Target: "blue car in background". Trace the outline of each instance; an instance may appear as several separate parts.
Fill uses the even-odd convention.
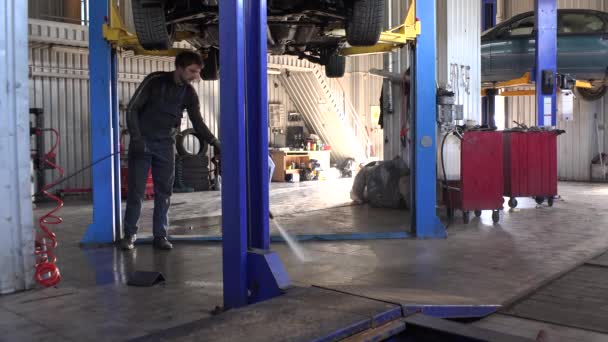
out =
[[[608,65],[608,13],[592,10],[570,9],[558,10],[558,73],[569,74],[579,80],[588,80],[602,88]],[[534,12],[528,12],[516,16],[483,33],[481,39],[482,82],[487,83],[509,80],[520,77],[526,72],[531,70],[535,63],[535,17]]]

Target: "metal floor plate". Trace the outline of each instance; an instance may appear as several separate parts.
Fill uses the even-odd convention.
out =
[[[264,341],[329,341],[338,340],[397,318],[401,316],[401,310],[399,306],[313,287],[292,289],[282,296],[237,310],[231,310],[220,315],[195,321],[144,336],[132,341],[245,341],[249,340]]]
[[[505,309],[503,313],[518,317],[524,318],[604,333],[608,333],[608,267],[597,265],[594,260],[589,263],[579,267],[543,287],[526,298]]]

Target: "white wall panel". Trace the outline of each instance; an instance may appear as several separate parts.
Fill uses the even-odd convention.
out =
[[[481,79],[480,42],[481,2],[477,0],[463,0],[459,1],[437,0],[437,80],[439,85],[446,86],[456,93],[457,103],[463,105],[465,119],[471,119],[481,123],[481,112],[480,83]]]
[[[24,62],[27,58],[27,3],[23,1],[0,0],[0,56],[0,156],[3,165],[0,169],[0,187],[3,193],[2,205],[0,207],[0,230],[3,234],[0,240],[0,295],[32,288],[34,280],[34,230],[30,182],[30,154],[28,112],[27,68]]]

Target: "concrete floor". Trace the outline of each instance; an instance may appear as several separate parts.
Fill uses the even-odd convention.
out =
[[[449,228],[449,237],[445,240],[387,240],[302,243],[302,247],[310,260],[302,263],[284,244],[273,244],[295,285],[305,286],[314,285],[343,290],[393,302],[508,304],[559,274],[608,249],[608,185],[561,183],[560,198],[553,208],[537,207],[532,200],[520,199],[521,209],[505,210],[498,225],[492,225],[490,212],[464,226],[459,220]],[[57,253],[63,279],[58,288],[37,290],[0,297],[0,340],[14,341],[31,340],[122,340],[138,337],[210,316],[209,311],[222,302],[221,245],[212,243],[200,244],[179,243],[171,252],[159,252],[146,245],[138,246],[135,251],[125,253],[112,247],[81,249],[78,244],[91,218],[92,208],[87,204],[70,204],[63,209],[64,224],[57,231],[60,244]],[[401,218],[408,218],[403,212],[362,207],[347,207],[349,184],[337,182],[333,184],[284,185],[274,186],[271,195],[272,208],[282,225],[291,232],[348,230],[367,231],[407,229]],[[495,330],[530,337],[541,327],[546,327],[557,341],[608,341],[608,335],[604,335],[501,315],[495,315],[474,324]],[[172,221],[179,223],[178,232],[191,222],[217,230],[218,193],[180,194],[173,198]],[[126,287],[126,274],[134,269],[162,271],[167,279],[166,284],[153,288]],[[209,196],[204,205],[191,199]],[[143,226],[151,215],[145,211]],[[307,214],[297,213],[307,209]]]

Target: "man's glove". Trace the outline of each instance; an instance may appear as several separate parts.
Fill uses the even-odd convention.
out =
[[[145,143],[143,139],[139,138],[137,139],[132,139],[129,144],[129,148],[128,153],[129,153],[129,157],[139,159],[144,157],[145,149]]]

